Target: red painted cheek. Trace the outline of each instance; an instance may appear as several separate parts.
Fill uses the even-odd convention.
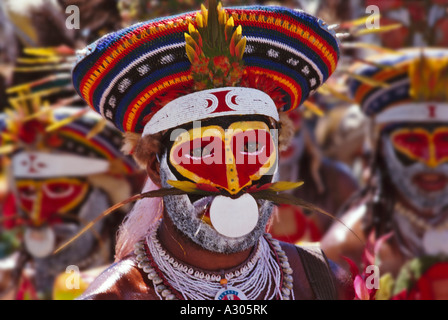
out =
[[[75,202],[80,201],[79,197],[83,191],[83,187],[80,185],[51,185],[41,189],[41,197],[37,197],[37,192],[28,187],[23,187],[19,189],[19,199],[21,206],[29,215],[34,214],[35,205],[39,211],[38,216],[39,221],[44,222],[54,218],[54,215],[62,214],[61,210],[70,205],[76,205]],[[39,200],[39,204],[35,202]]]
[[[171,158],[172,164],[187,171],[187,173],[183,173],[183,175],[193,174],[200,178],[211,181],[213,184],[228,188],[227,187],[227,183],[225,157],[224,143],[221,138],[213,137],[196,139],[180,144],[173,149]],[[196,179],[191,176],[185,176],[195,182],[199,179]]]
[[[19,199],[20,207],[28,213],[31,213],[33,207],[34,201],[34,200],[27,199],[22,197],[23,196],[19,196]]]
[[[441,133],[436,133],[434,136],[435,154],[437,162],[438,161],[448,161],[448,132],[439,132]]]
[[[185,142],[174,147],[171,153],[170,158],[171,162],[181,174],[193,181],[198,183],[200,179],[209,181],[214,185],[229,189],[228,178],[228,170],[234,170],[227,164],[235,164],[235,169],[238,179],[238,185],[242,187],[248,184],[253,176],[257,174],[275,150],[274,146],[270,133],[263,130],[256,131],[241,132],[237,133],[231,137],[230,146],[227,146],[221,138],[217,137],[210,137],[200,138]]]
[[[423,134],[417,133],[401,133],[403,134],[398,134],[393,137],[393,141],[395,146],[401,151],[409,156],[420,159],[426,160],[426,161],[430,158],[429,145],[429,141],[427,136]]]
[[[251,180],[251,176],[256,175],[263,166],[268,162],[269,158],[275,150],[270,134],[268,132],[260,130],[261,131],[256,131],[242,132],[234,135],[232,139],[232,150],[235,160],[237,175],[239,183],[242,186],[246,185]]]

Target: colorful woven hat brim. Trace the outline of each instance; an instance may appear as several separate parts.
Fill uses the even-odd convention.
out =
[[[386,112],[392,116],[395,122],[400,120],[399,115],[395,112],[388,110],[400,106],[401,110],[404,105],[408,105],[410,113],[402,112],[402,121],[408,121],[417,120],[416,106],[427,107],[422,101],[415,101],[411,95],[411,80],[409,71],[411,63],[413,63],[419,58],[422,53],[421,49],[404,49],[394,54],[388,54],[372,57],[369,59],[382,66],[390,66],[390,68],[380,68],[376,66],[363,64],[356,68],[355,73],[362,76],[384,84],[384,86],[373,86],[367,83],[354,79],[349,79],[349,90],[354,100],[359,104],[366,115],[379,117],[380,113],[383,122],[388,118],[384,116]],[[448,58],[448,50],[435,48],[424,48],[423,53],[425,57],[432,58]],[[435,102],[431,105],[442,108],[448,101],[432,101],[430,99],[426,102]],[[424,116],[419,119],[425,121]],[[439,114],[445,114],[442,110]]]
[[[122,143],[122,135],[116,128],[110,125],[106,125],[101,131],[90,138],[87,138],[88,135],[98,122],[98,115],[92,111],[82,117],[75,120],[58,129],[58,135],[65,141],[57,148],[58,152],[73,154],[84,157],[94,159],[102,159],[110,162],[120,160],[124,174],[128,174],[136,171],[137,167],[136,163],[129,157],[122,154],[120,150]],[[73,114],[77,108],[60,108],[54,111],[54,119],[61,120]]]
[[[17,137],[20,142],[11,156],[14,160],[15,157],[25,153],[48,154],[40,157],[43,161],[50,161],[45,164],[46,168],[42,167],[41,173],[35,172],[30,172],[30,174],[38,175],[53,174],[57,171],[57,165],[55,162],[58,158],[63,162],[67,159],[71,159],[70,156],[76,157],[79,162],[80,166],[91,164],[91,168],[66,168],[68,175],[78,173],[86,175],[92,172],[103,173],[106,162],[108,170],[118,174],[129,174],[138,171],[138,166],[131,157],[123,155],[120,150],[122,145],[122,133],[110,124],[106,124],[100,131],[91,137],[89,135],[102,119],[97,113],[92,110],[88,110],[88,112],[67,123],[51,133],[53,134],[51,140],[47,140],[42,150],[35,146],[33,135],[37,133],[32,129],[28,129],[29,133],[25,133],[27,141],[22,141]],[[59,107],[52,111],[53,124],[62,121],[80,112],[84,108],[74,107]],[[8,134],[8,121],[14,121],[7,113],[0,116],[0,133],[4,134]],[[24,126],[35,126],[37,121],[32,121],[22,124]],[[17,167],[19,172],[23,173],[25,169]],[[69,166],[69,162],[65,162],[65,166]],[[53,156],[50,160],[50,154]],[[62,162],[61,169],[64,166]],[[53,165],[56,167],[52,170]]]
[[[141,132],[152,115],[162,107],[160,102],[180,91],[186,93],[191,93],[193,82],[190,70],[191,64],[185,52],[185,36],[189,23],[196,25],[196,11],[174,16],[144,22],[105,36],[87,47],[80,55],[78,62],[73,70],[73,83],[78,93],[88,104],[122,131]],[[242,35],[247,38],[246,48],[243,59],[247,74],[253,76],[260,75],[266,78],[270,86],[278,88],[283,98],[279,105],[280,111],[288,111],[296,108],[334,72],[339,56],[338,42],[333,32],[328,30],[322,21],[302,11],[276,7],[251,6],[247,7],[225,8],[226,12],[234,18],[235,27],[242,25]]]

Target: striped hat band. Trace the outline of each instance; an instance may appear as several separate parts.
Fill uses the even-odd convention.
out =
[[[448,121],[448,93],[446,89],[448,84],[448,50],[439,48],[425,48],[423,49],[403,49],[394,54],[383,55],[369,58],[375,65],[360,65],[355,69],[355,73],[366,78],[376,81],[378,85],[363,82],[356,78],[349,80],[349,89],[352,96],[359,104],[366,115],[374,118],[376,123],[399,122],[425,122]]]

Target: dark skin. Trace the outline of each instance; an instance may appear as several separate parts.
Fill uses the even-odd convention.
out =
[[[153,288],[152,284],[147,278],[144,272],[138,267],[134,256],[131,255],[114,264],[101,274],[83,294],[81,299],[101,300],[110,299],[134,299],[155,300],[159,299]],[[250,257],[253,247],[237,253],[227,254],[216,253],[204,249],[192,241],[178,230],[171,220],[165,211],[158,231],[159,241],[169,254],[176,259],[199,269],[212,271],[233,269],[244,263]],[[294,295],[296,299],[315,299],[315,296],[306,277],[301,260],[294,245],[281,242],[281,246],[288,256],[290,265],[293,270],[294,288]],[[351,282],[349,276],[339,267],[331,262],[330,265],[335,276],[334,278],[338,293],[338,299],[351,299],[353,295]],[[155,156],[148,159],[147,166],[148,177],[160,186],[159,164]],[[265,292],[261,292],[259,299],[263,298]]]

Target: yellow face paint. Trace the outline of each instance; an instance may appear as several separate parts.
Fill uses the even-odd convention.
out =
[[[29,217],[34,225],[40,225],[58,215],[64,214],[75,208],[83,201],[87,194],[89,187],[88,183],[74,178],[54,178],[56,179],[34,180],[17,180],[16,185],[18,193],[18,200],[21,208]]]
[[[244,188],[251,185],[254,181],[258,180],[276,165],[277,150],[270,128],[262,121],[242,121],[232,123],[227,129],[217,126],[209,126],[191,129],[180,134],[176,139],[170,151],[169,161],[179,173],[193,182],[206,184],[227,190],[231,194],[236,194]]]
[[[395,149],[413,161],[418,161],[424,163],[430,168],[434,168],[448,161],[448,127],[438,127],[432,133],[423,128],[404,128],[393,131],[391,135],[391,140]]]

